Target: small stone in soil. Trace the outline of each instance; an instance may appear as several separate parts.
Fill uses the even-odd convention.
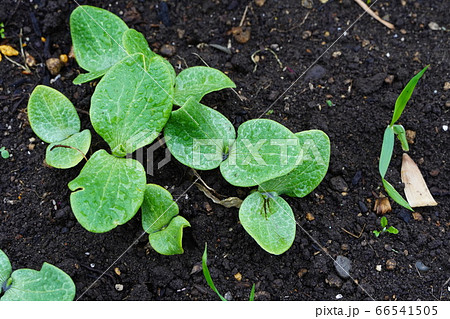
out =
[[[381,272],[382,270],[382,266],[380,265],[376,265],[376,271]]]
[[[160,54],[163,56],[167,57],[171,57],[175,54],[176,50],[176,49],[173,45],[167,44],[165,44],[161,46],[160,50]]]
[[[404,222],[409,223],[411,219],[411,213],[405,209],[401,209],[398,214],[398,217],[404,221]]]
[[[123,290],[124,286],[121,284],[116,284],[115,287],[116,290],[120,292],[121,291]]]
[[[366,213],[368,210],[367,206],[361,201],[358,201],[358,205],[360,210],[362,213]]]
[[[317,80],[321,78],[326,75],[327,71],[325,68],[320,65],[316,64],[306,73],[305,78],[306,81],[313,80]]]
[[[338,288],[342,287],[343,282],[342,281],[338,276],[331,274],[325,279],[325,281],[330,287],[334,287]]]
[[[309,271],[305,268],[303,268],[299,270],[297,274],[299,278],[301,278]]]
[[[357,171],[352,179],[352,185],[355,186],[359,183],[362,177],[362,171]]]
[[[415,267],[419,270],[424,272],[429,270],[431,268],[427,266],[421,261],[417,261],[415,264]]]
[[[340,255],[338,255],[334,263],[335,268],[338,274],[341,278],[345,279],[350,277],[351,263],[351,262],[347,257]]]
[[[390,270],[394,270],[395,269],[397,264],[395,260],[393,259],[388,259],[386,262],[386,269]]]
[[[224,296],[225,299],[229,301],[232,301],[233,299],[231,292],[226,292]]]
[[[335,190],[339,192],[344,192],[348,191],[348,187],[344,179],[340,176],[337,176],[330,179],[331,187]]]

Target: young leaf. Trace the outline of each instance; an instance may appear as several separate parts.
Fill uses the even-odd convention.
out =
[[[214,284],[209,271],[207,264],[207,243],[205,243],[205,248],[204,252],[202,256],[202,268],[204,276],[207,282],[210,287],[218,296],[222,301],[227,301],[218,291]]]
[[[251,290],[249,298],[249,301],[254,301],[255,295],[255,284],[253,284]]]
[[[149,241],[151,246],[159,253],[163,255],[169,255],[182,254],[184,251],[182,247],[182,243],[183,227],[190,227],[189,223],[186,219],[181,216],[175,216],[170,222],[168,226],[164,229],[160,231],[149,234]]]
[[[403,126],[401,125],[392,125],[394,132],[397,136],[399,140],[401,143],[403,151],[409,151],[409,145],[406,136],[406,132]]]
[[[196,101],[192,96],[180,109],[173,111],[171,116],[164,129],[164,133],[167,145],[171,153],[177,160],[186,165],[195,169],[204,170],[208,170],[216,168],[220,165],[230,146],[234,142],[236,135],[234,127],[230,121],[220,113]]]
[[[399,96],[396,101],[393,115],[392,120],[390,126],[394,125],[401,115],[414,90],[416,85],[425,72],[429,66],[429,64],[410,80]]]
[[[380,224],[382,228],[385,228],[386,227],[388,223],[387,218],[383,216],[380,221]]]
[[[12,281],[11,285],[0,299],[2,301],[70,301],[74,299],[76,290],[75,286],[71,278],[64,272],[60,269],[48,263],[44,263],[40,271],[28,269],[20,269],[13,272],[11,276]]]
[[[131,159],[118,158],[109,154],[104,150],[99,150],[93,154],[81,171],[78,177],[71,181],[68,185],[73,192],[70,197],[71,206],[75,216],[81,225],[89,231],[97,233],[107,232],[117,226],[125,223],[133,217],[141,205],[143,200],[146,182],[146,174],[144,169],[138,161]]]
[[[38,85],[33,91],[30,97],[27,108],[30,125],[37,136],[47,143],[51,143],[61,141],[80,131],[80,119],[72,103],[60,92],[52,88],[42,85]]]
[[[109,69],[105,69],[103,70],[90,72],[88,73],[84,73],[80,74],[73,80],[73,84],[77,85],[89,82],[103,76],[108,70]]]
[[[11,264],[6,254],[0,249],[0,295],[2,291],[2,290],[11,274],[12,270]]]
[[[379,163],[379,171],[382,178],[384,178],[391,160],[392,154],[393,152],[395,136],[393,128],[389,126],[385,129],[382,146]]]
[[[122,39],[123,45],[129,55],[137,53],[142,53],[149,60],[156,55],[149,47],[146,39],[143,34],[133,29],[129,29],[124,32]]]
[[[179,73],[175,82],[175,104],[182,106],[190,97],[194,97],[195,101],[199,102],[202,98],[202,97],[208,93],[226,88],[236,88],[235,84],[225,74],[218,70],[213,68],[201,66],[197,66],[188,68]]]
[[[239,127],[236,142],[231,146],[228,158],[220,164],[220,170],[224,178],[232,185],[244,187],[255,186],[274,178],[285,175],[294,169],[298,158],[300,154],[299,140],[291,131],[282,125],[274,121],[266,119],[257,119],[245,122]]]
[[[245,199],[242,204],[239,211],[239,220],[244,228],[255,240],[262,248],[272,254],[278,255],[281,254],[290,248],[295,238],[296,226],[295,218],[291,208],[285,200],[278,196],[272,197],[267,197],[258,192],[254,192]]]
[[[380,231],[374,230],[373,232],[376,237],[379,237],[381,233]]]
[[[64,140],[59,142],[55,142],[48,145],[46,152],[46,163],[50,166],[57,168],[64,169],[73,167],[77,165],[85,156],[89,149],[91,141],[91,132],[87,129],[81,132],[76,133]]]
[[[146,63],[143,54],[136,54],[122,60],[111,68],[98,84],[92,98],[90,113],[92,125],[98,134],[104,138],[111,148],[113,155],[121,157],[151,143],[157,137],[169,118],[172,106],[173,83],[170,71],[162,57],[156,56],[151,59],[150,63]]]
[[[179,207],[173,200],[172,195],[167,190],[160,186],[155,184],[147,184],[145,189],[144,198],[141,209],[142,209],[142,226],[145,231],[150,234],[158,231],[167,226],[170,222],[179,212]]]
[[[317,187],[325,176],[328,169],[330,154],[330,142],[328,136],[323,132],[319,130],[312,130],[296,133],[295,135],[299,140],[299,145],[301,145],[301,151],[295,169],[286,175],[273,179],[263,183],[259,186],[259,191],[263,193],[275,193],[279,195],[286,194],[293,197],[304,197]]]
[[[392,226],[390,226],[386,231],[392,234],[398,234],[399,230]]]
[[[385,189],[389,196],[396,202],[400,205],[412,211],[414,211],[409,204],[395,189],[392,185],[383,178],[382,177],[382,182]]]
[[[90,72],[104,72],[128,54],[122,46],[122,39],[123,33],[129,28],[119,17],[108,11],[100,8],[84,5],[76,8],[72,13],[70,17],[70,26],[72,41],[76,59],[79,65],[84,69]],[[79,84],[81,79],[77,79]]]

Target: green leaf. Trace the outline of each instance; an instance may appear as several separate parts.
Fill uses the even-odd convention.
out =
[[[76,133],[64,140],[59,142],[55,142],[48,145],[46,152],[46,163],[50,166],[57,168],[63,169],[70,168],[76,166],[84,158],[88,151],[90,146],[91,140],[91,132],[87,129],[79,133]]]
[[[263,183],[259,186],[259,191],[263,193],[275,193],[279,195],[286,194],[293,197],[304,197],[317,187],[323,179],[327,172],[330,158],[330,142],[328,136],[323,132],[319,130],[310,130],[297,133],[295,135],[299,140],[299,145],[301,145],[301,151],[295,169],[286,175],[273,179]]]
[[[103,76],[108,70],[109,69],[105,69],[105,70],[96,71],[87,73],[80,74],[73,80],[73,84],[77,85],[89,82]]]
[[[6,254],[0,249],[0,294],[1,294],[3,286],[7,284],[6,283],[12,272],[12,269],[11,264]]]
[[[201,66],[197,66],[188,68],[180,72],[176,78],[175,85],[175,104],[182,106],[190,97],[194,97],[196,101],[200,101],[205,94],[227,88],[236,88],[235,84],[225,74],[218,70],[213,68]]]
[[[83,5],[76,8],[72,13],[70,17],[70,29],[75,56],[78,63],[82,68],[90,72],[98,72],[109,68],[127,55],[126,51],[122,46],[122,38],[123,34],[128,28],[126,24],[117,16],[106,10],[91,6]]]
[[[220,165],[220,169],[223,176],[230,184],[237,186],[245,187],[254,186],[277,177],[285,175],[295,168],[300,152],[299,140],[291,131],[282,125],[274,121],[266,119],[257,119],[245,122],[239,127],[236,142],[231,146],[228,158]]]
[[[202,268],[205,279],[210,287],[218,296],[222,301],[227,301],[218,291],[214,284],[209,271],[207,264],[207,243],[205,243],[205,248],[204,252],[202,256]]]
[[[251,290],[249,298],[249,301],[254,301],[255,295],[255,284],[253,284]]]
[[[387,218],[383,216],[380,221],[380,224],[382,228],[385,228],[386,227],[388,223]]]
[[[127,53],[131,55],[137,53],[142,53],[149,60],[156,55],[149,47],[146,39],[143,34],[133,29],[128,29],[123,35],[122,40],[124,48],[126,49]]]
[[[142,209],[142,226],[145,231],[150,234],[160,230],[169,224],[173,217],[177,216],[179,212],[179,207],[173,200],[172,195],[167,190],[160,186],[155,184],[147,184],[145,189],[144,198],[141,209]]]
[[[167,145],[170,151],[175,158],[183,164],[196,169],[203,170],[210,170],[218,167],[227,153],[230,146],[235,140],[236,134],[234,127],[228,119],[220,113],[198,102],[192,96],[180,109],[173,111],[171,116],[165,127],[164,132]]]
[[[406,132],[403,126],[401,125],[392,125],[394,132],[397,136],[399,140],[401,143],[403,151],[409,151],[409,145],[406,136]]]
[[[427,66],[411,79],[402,91],[396,101],[393,115],[392,120],[390,126],[394,125],[401,115],[414,90],[416,85],[425,72],[429,66],[428,64]]]
[[[51,143],[61,141],[80,131],[80,119],[72,103],[60,92],[52,88],[42,85],[38,85],[33,91],[30,97],[27,108],[29,120],[31,127],[37,136],[47,143]]]
[[[70,277],[60,269],[48,263],[44,263],[40,271],[28,269],[22,269],[14,271],[11,276],[12,284],[0,299],[2,301],[70,301],[74,299],[76,291],[75,285]]]
[[[399,230],[392,226],[390,226],[386,231],[392,234],[398,234]]]
[[[382,178],[384,178],[391,160],[392,155],[394,146],[394,142],[395,138],[394,131],[392,127],[388,126],[385,130],[383,140],[382,146],[379,163],[379,171]]]
[[[381,233],[380,231],[374,230],[373,232],[376,237],[379,237]]]
[[[71,181],[68,185],[73,192],[70,197],[71,206],[75,216],[81,225],[89,231],[97,233],[107,232],[117,226],[125,223],[135,215],[141,205],[143,200],[146,182],[146,174],[144,169],[138,161],[130,159],[117,158],[109,154],[104,150],[99,150],[93,154],[81,171],[78,177]]]
[[[409,204],[395,189],[392,185],[383,178],[382,177],[382,182],[385,189],[389,196],[396,202],[400,205],[412,211],[414,211]]]
[[[184,251],[182,247],[182,243],[183,227],[190,227],[189,223],[186,219],[181,216],[175,216],[170,222],[167,228],[149,235],[149,241],[151,246],[159,253],[163,255],[167,255],[182,254]]]
[[[11,156],[10,155],[9,151],[4,148],[6,147],[1,147],[0,150],[0,154],[3,159],[7,159]]]
[[[239,218],[241,223],[244,228],[256,241],[262,248],[272,254],[278,255],[281,254],[290,248],[295,238],[296,226],[295,218],[291,208],[285,200],[277,196],[273,197],[265,196],[258,192],[254,192],[245,199],[242,204],[239,211]]]
[[[111,148],[113,155],[121,157],[153,142],[165,125],[171,113],[172,105],[173,84],[170,70],[162,57],[156,56],[151,59],[150,64],[146,63],[143,54],[135,54],[119,62],[108,71],[97,86],[92,98],[90,113],[92,125],[98,134],[104,138]]]

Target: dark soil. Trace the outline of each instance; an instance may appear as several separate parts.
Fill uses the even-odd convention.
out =
[[[161,256],[149,248],[146,235],[126,251],[142,231],[139,214],[128,223],[104,234],[89,233],[78,224],[70,210],[68,182],[77,176],[82,166],[67,170],[52,169],[44,165],[45,145],[32,132],[25,112],[29,95],[37,84],[50,85],[63,93],[81,110],[88,111],[93,84],[74,86],[72,81],[81,70],[73,59],[61,71],[61,77],[54,82],[44,65],[45,59],[70,52],[69,15],[76,6],[75,1],[55,0],[16,1],[1,0],[0,22],[4,22],[6,39],[1,42],[19,48],[19,32],[23,31],[24,48],[38,63],[29,76],[4,58],[0,64],[0,142],[13,156],[8,159],[0,159],[0,246],[10,258],[15,269],[25,267],[38,269],[45,260],[65,270],[76,283],[78,297],[88,289],[81,300],[218,300],[207,285],[201,272],[190,273],[201,260],[204,244],[208,243],[211,274],[220,292],[230,294],[234,300],[247,300],[252,283],[256,283],[257,300],[335,300],[340,293],[343,300],[450,300],[450,231],[449,132],[442,128],[450,122],[449,104],[450,94],[443,84],[450,79],[448,23],[449,1],[431,0],[386,1],[379,0],[373,8],[397,27],[392,31],[365,15],[338,40],[343,31],[351,25],[363,10],[352,1],[330,1],[324,5],[315,0],[313,9],[303,8],[298,0],[268,1],[261,7],[244,0],[168,0],[168,17],[156,1],[121,0],[112,2],[79,0],[80,4],[90,4],[106,8],[122,17],[128,25],[144,33],[156,52],[164,44],[174,45],[177,53],[168,59],[177,69],[204,64],[198,55],[209,65],[226,72],[236,84],[243,101],[231,90],[209,94],[203,102],[222,112],[238,127],[243,121],[260,117],[274,101],[272,113],[264,115],[285,125],[293,131],[321,128],[330,136],[332,148],[329,172],[320,186],[304,199],[288,199],[299,225],[293,247],[281,256],[273,256],[262,250],[238,223],[238,209],[227,209],[213,203],[195,187],[189,188],[193,180],[188,169],[175,160],[148,176],[148,181],[168,187],[178,201],[181,213],[193,226],[184,230],[184,255]],[[399,235],[384,234],[377,238],[371,232],[379,227],[379,217],[373,211],[375,196],[383,192],[377,167],[384,129],[389,122],[396,97],[410,78],[427,64],[432,65],[419,84],[400,122],[418,134],[409,154],[418,164],[439,206],[416,209],[423,219],[417,220],[394,203],[387,220],[400,230]],[[227,184],[217,171],[200,172],[204,180],[220,194],[244,198],[251,189],[238,189]],[[330,256],[344,255],[352,261],[351,275],[359,284],[338,277],[332,260],[311,238],[323,245]],[[241,45],[227,31],[239,24],[245,8],[250,3],[245,22],[251,27],[251,39]],[[387,178],[400,190],[401,147],[397,143]],[[94,135],[91,153],[106,146],[99,136]],[[231,43],[231,55],[202,43],[226,46]],[[256,72],[250,55],[262,49]],[[419,272],[414,265],[419,260],[431,268],[426,272]],[[92,129],[88,116],[81,111],[82,127]],[[390,258],[396,261],[396,268],[388,271],[386,263]],[[291,86],[321,55],[316,65]],[[446,29],[430,30],[430,21]],[[114,263],[112,267],[91,287],[92,282]],[[282,69],[272,53],[266,47],[277,53]],[[123,291],[116,291],[115,284],[123,284]],[[315,217],[311,222],[305,218],[307,212]],[[383,81],[389,75],[393,76],[393,83]],[[157,158],[163,158],[162,148],[157,151]],[[235,277],[239,272],[243,276],[240,282]],[[331,49],[322,54],[336,40]]]

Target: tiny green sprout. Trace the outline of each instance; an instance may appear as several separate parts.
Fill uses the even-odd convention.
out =
[[[335,104],[330,100],[326,100],[327,105],[330,107],[334,106]]]
[[[387,217],[383,216],[380,221],[380,224],[382,228],[380,231],[376,230],[373,231],[374,235],[377,237],[378,237],[383,233],[387,232],[393,234],[398,234],[399,230],[392,226],[387,227],[388,223]]]
[[[5,34],[4,34],[5,32],[4,27],[4,23],[0,23],[0,37],[1,39],[5,39]]]
[[[395,136],[398,138],[404,151],[409,151],[409,146],[406,137],[406,132],[403,126],[396,123],[400,117],[418,82],[428,68],[429,64],[410,80],[400,94],[395,103],[394,111],[391,122],[385,129],[379,163],[379,172],[381,176],[383,185],[386,191],[391,198],[400,205],[412,211],[413,209],[397,190],[385,179],[385,176],[391,160],[394,148]]]
[[[9,151],[4,148],[6,147],[1,147],[0,150],[1,157],[4,159],[8,159],[10,157],[10,153],[8,152]]]
[[[227,299],[222,296],[219,292],[215,286],[210,274],[207,264],[207,243],[205,243],[205,248],[204,252],[202,256],[202,268],[205,279],[210,287],[217,295],[221,300],[222,301],[227,301]],[[255,284],[253,284],[251,290],[249,298],[249,301],[254,301],[255,293]]]
[[[275,110],[271,109],[267,111],[266,114],[267,115],[271,115],[275,112],[273,111]]]
[[[75,285],[70,277],[62,270],[48,263],[44,263],[40,271],[29,269],[20,269],[13,272],[11,264],[6,254],[0,249],[0,301],[70,301],[74,299],[76,291]]]

